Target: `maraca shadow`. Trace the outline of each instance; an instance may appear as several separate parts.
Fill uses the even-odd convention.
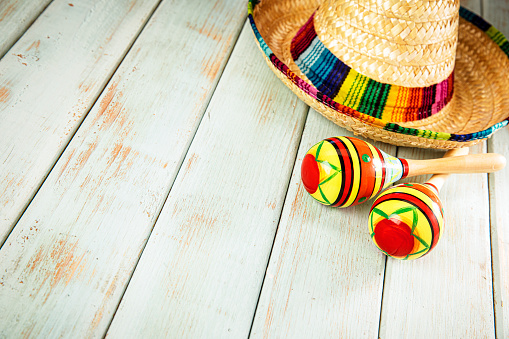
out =
[[[301,179],[306,190],[314,199],[323,204],[335,207],[346,207],[359,204],[373,197],[392,183],[405,177],[408,173],[408,165],[406,160],[393,157],[378,149],[366,142],[352,137],[334,137],[323,140],[311,147],[304,157],[301,167]]]
[[[442,204],[437,194],[437,190],[430,184],[405,183],[394,186],[384,191],[374,202],[369,215],[369,226],[371,238],[379,249],[387,255],[398,259],[409,260],[421,257],[433,249],[439,241],[444,224]]]

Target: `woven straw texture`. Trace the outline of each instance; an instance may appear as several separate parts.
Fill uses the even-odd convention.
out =
[[[354,54],[361,57],[350,57],[355,60],[369,56],[359,67],[366,66],[367,76],[377,79],[386,75],[393,78],[395,74],[412,75],[400,79],[407,87],[411,81],[437,82],[448,76],[454,65],[455,79],[454,96],[447,106],[440,112],[422,120],[402,123],[391,129],[391,122],[370,117],[328,100],[316,100],[316,90],[295,64],[290,52],[290,44],[299,29],[319,7],[321,0],[263,0],[255,6],[252,16],[252,25],[267,62],[276,75],[305,102],[329,119],[353,132],[376,140],[399,145],[445,149],[469,146],[481,141],[499,128],[506,125],[509,112],[509,58],[491,36],[470,22],[457,16],[457,1],[423,1],[423,5],[417,8],[407,6],[407,1],[358,0],[356,9],[340,1],[330,2],[319,24],[325,27],[336,27],[331,42],[323,42],[339,58],[346,62],[345,57],[334,48],[350,44],[355,53],[347,52],[347,59]],[[358,31],[357,35],[369,34],[374,40],[401,46],[403,34],[412,35],[409,43],[405,37],[404,53],[393,59],[383,57],[382,61],[366,53],[380,53],[384,56],[384,48],[377,52],[376,44],[370,45],[350,37],[349,31]],[[440,50],[428,53],[426,58],[422,57],[425,53],[408,53],[409,48],[415,51],[432,47],[438,43],[443,44]],[[339,20],[329,13],[345,12],[343,21],[350,29],[337,29]],[[354,27],[361,21],[372,22],[370,32],[362,31]],[[386,69],[391,69],[388,73],[379,70],[382,63]],[[274,53],[276,60],[269,59],[269,52]],[[422,68],[420,64],[430,60],[430,64]],[[416,69],[414,73],[405,71],[408,67]],[[438,67],[436,71],[430,71],[430,65]],[[408,33],[410,25],[415,29]],[[395,59],[396,65],[391,64]]]
[[[385,1],[390,13],[371,12],[368,1],[368,8],[364,7],[363,1],[339,0],[327,0],[318,9],[314,22],[319,38],[330,51],[352,68],[376,81],[408,87],[425,87],[439,82],[447,78],[453,70],[456,53],[459,1],[436,1],[426,2],[412,1],[414,5],[410,5],[408,0],[399,0]],[[426,19],[422,14],[427,7],[438,13],[444,7],[456,7],[455,15],[450,15],[443,18]]]

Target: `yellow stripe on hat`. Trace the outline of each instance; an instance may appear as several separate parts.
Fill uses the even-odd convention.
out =
[[[396,121],[394,120],[393,119],[394,107],[397,107],[398,103],[398,97],[400,93],[399,89],[395,86],[391,86],[385,105],[384,110],[383,110],[381,119],[387,121]]]
[[[360,75],[360,80],[354,90],[353,97],[352,106],[349,106],[352,108],[358,111],[360,103],[364,93],[366,91],[369,80],[369,78],[363,75]]]
[[[366,89],[369,79],[361,74],[352,69],[351,69],[348,74],[336,96],[334,97],[334,101],[349,107],[353,109],[357,109],[363,94]]]

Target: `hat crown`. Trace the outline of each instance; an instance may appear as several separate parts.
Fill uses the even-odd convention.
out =
[[[379,82],[408,87],[426,87],[443,81],[451,74],[454,68],[458,35],[459,11],[459,0],[325,0],[316,12],[314,23],[318,37],[329,50],[346,64],[360,73]]]

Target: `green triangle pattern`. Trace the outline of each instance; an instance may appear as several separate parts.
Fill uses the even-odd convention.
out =
[[[326,204],[331,205],[331,203],[326,197],[322,190],[321,186],[331,180],[342,171],[340,168],[329,163],[328,161],[324,160],[320,160],[318,159],[320,154],[321,149],[325,140],[323,140],[318,146],[315,159],[318,163],[322,163],[326,162],[331,168],[333,170],[330,175],[325,178],[320,182],[318,186],[320,194],[323,199],[323,201],[320,200],[315,198],[315,199],[323,204]]]

